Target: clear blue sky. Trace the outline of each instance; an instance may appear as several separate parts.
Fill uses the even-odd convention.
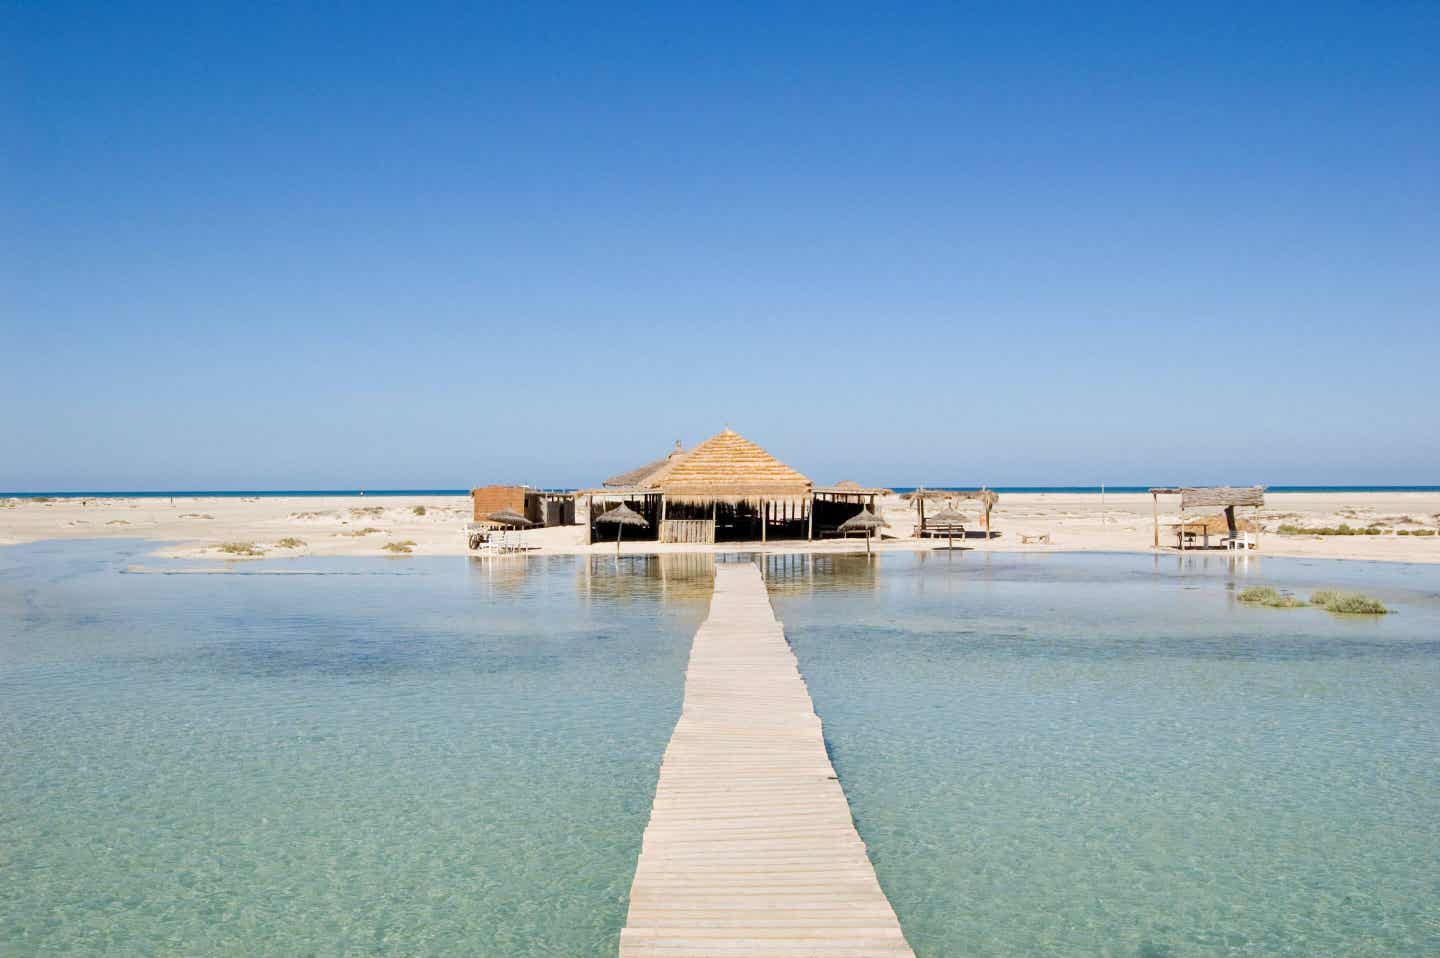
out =
[[[1440,483],[1440,3],[1100,4],[270,4],[0,3],[0,489],[328,487],[458,487],[490,480],[584,485],[730,425],[817,479],[890,483]]]

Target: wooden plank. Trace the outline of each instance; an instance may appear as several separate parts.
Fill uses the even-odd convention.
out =
[[[759,956],[914,956],[878,882],[825,749],[820,723],[779,621],[775,620],[759,569],[753,564],[719,564],[709,615],[696,634],[687,668],[683,711],[664,755],[651,816],[631,889],[628,918],[620,942],[620,958]]]

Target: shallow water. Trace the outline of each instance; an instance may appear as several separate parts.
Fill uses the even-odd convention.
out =
[[[1122,556],[1013,557],[939,553],[928,556],[886,556],[878,561],[771,559],[772,597],[798,655],[853,810],[884,887],[918,956],[1440,955],[1440,573],[1424,567],[1355,563]],[[1386,600],[1398,615],[1340,618],[1314,609],[1280,610],[1242,606],[1233,593],[1253,583],[1304,593],[1319,587],[1361,588]]]
[[[137,566],[192,573],[207,566],[144,559],[149,545],[47,542],[0,552],[0,955],[613,955],[660,759],[678,712],[689,640],[709,601],[708,557],[330,560],[234,563],[229,574],[124,574]],[[764,558],[773,598],[799,656],[862,835],[918,955],[1440,955],[1440,571],[1425,567],[1301,560],[942,554]],[[1247,584],[1366,589],[1399,609],[1385,618],[1337,618],[1321,611],[1257,609],[1236,604],[1233,592]]]
[[[709,580],[705,567],[672,569],[663,581],[654,561],[576,561],[351,560],[238,566],[232,575],[125,575],[132,558],[109,544],[38,544],[0,552],[0,874],[0,953],[8,955],[582,955],[614,953],[661,755],[678,713],[689,638],[705,612]]]

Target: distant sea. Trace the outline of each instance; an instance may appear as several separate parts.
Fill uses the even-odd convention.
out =
[[[187,490],[165,491],[145,490],[0,492],[0,498],[166,498],[199,497],[209,498],[346,497],[464,496],[469,494],[469,489],[307,489],[303,490]],[[1266,487],[1270,493],[1313,493],[1440,492],[1440,485],[1276,485]],[[998,493],[1049,493],[1100,494],[1101,486],[999,486],[987,487]],[[1108,493],[1146,493],[1151,486],[1107,486],[1103,490]],[[976,486],[925,486],[929,490],[940,491],[976,489]],[[916,487],[889,486],[898,493],[912,492]],[[572,491],[565,489],[554,489],[546,491]]]

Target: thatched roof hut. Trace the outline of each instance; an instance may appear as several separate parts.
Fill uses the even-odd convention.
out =
[[[751,504],[788,499],[809,499],[813,486],[810,479],[781,462],[756,444],[727,428],[720,433],[701,443],[686,454],[671,459],[666,465],[639,484],[642,488],[659,490],[670,503],[703,504],[719,502],[730,504],[747,503]]]

